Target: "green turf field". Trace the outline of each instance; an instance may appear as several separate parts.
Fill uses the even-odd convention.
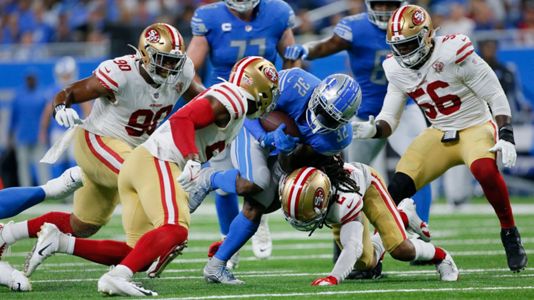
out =
[[[460,270],[460,281],[453,283],[440,282],[433,266],[410,266],[406,263],[397,262],[386,256],[384,267],[385,278],[372,281],[347,281],[335,287],[313,287],[309,285],[312,280],[329,272],[332,266],[331,252],[332,244],[328,229],[323,229],[309,238],[306,234],[293,230],[277,213],[269,219],[274,241],[273,256],[268,260],[261,261],[254,258],[249,243],[241,251],[241,262],[234,275],[247,283],[240,286],[225,286],[204,283],[202,269],[206,260],[206,251],[209,244],[219,237],[215,215],[208,213],[193,215],[189,245],[184,254],[173,261],[160,279],[147,279],[144,274],[138,274],[136,279],[146,287],[155,290],[164,298],[187,299],[305,299],[333,298],[350,299],[454,299],[462,298],[477,299],[534,299],[534,267],[517,274],[510,272],[507,267],[499,236],[498,222],[495,216],[487,213],[473,214],[434,214],[431,220],[431,228],[435,244],[442,246],[451,252]],[[108,268],[94,264],[75,257],[57,255],[47,260],[32,276],[33,291],[29,293],[13,293],[4,287],[0,287],[0,299],[52,299],[101,298],[96,289],[97,280]],[[530,205],[530,213],[519,214],[516,219],[522,234],[524,245],[530,255],[534,254],[534,206]],[[15,245],[4,259],[21,268],[27,251],[33,246],[33,241],[24,241]],[[122,239],[120,218],[116,215],[110,224],[101,230],[95,238]]]

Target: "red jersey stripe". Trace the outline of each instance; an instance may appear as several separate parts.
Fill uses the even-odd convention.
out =
[[[98,71],[98,75],[102,76],[104,78],[99,78],[101,79],[105,78],[106,80],[114,86],[118,88],[118,83],[111,78],[103,72],[102,71],[100,68]]]
[[[466,58],[474,52],[474,49],[472,49],[469,51],[463,56],[455,61],[456,64],[462,63]]]

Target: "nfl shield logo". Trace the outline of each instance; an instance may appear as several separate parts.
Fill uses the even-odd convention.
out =
[[[435,63],[434,62],[433,66],[432,66],[437,73],[441,73],[443,71],[444,65],[442,62],[439,61]]]

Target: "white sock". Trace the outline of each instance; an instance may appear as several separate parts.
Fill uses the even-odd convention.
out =
[[[3,229],[1,233],[1,238],[9,245],[13,244],[14,243],[19,240],[29,238],[28,227],[27,221],[22,221],[20,222],[10,222],[4,225]]]
[[[63,253],[69,254],[73,254],[75,242],[75,237],[72,236],[67,234],[61,233],[59,237],[59,239],[58,252]]]
[[[110,271],[110,273],[120,276],[124,278],[131,279],[133,276],[133,271],[125,265],[120,264],[118,265]]]
[[[382,241],[379,234],[377,233],[376,233],[372,236],[371,241],[374,248],[374,251],[377,262],[378,263],[382,257],[385,251]]]
[[[414,239],[410,239],[410,241],[413,245],[415,249],[415,256],[414,261],[429,261],[433,259],[435,254],[435,247],[432,243],[425,242],[419,239],[413,238]]]

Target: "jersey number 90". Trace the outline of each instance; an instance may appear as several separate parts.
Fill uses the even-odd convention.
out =
[[[138,110],[131,114],[128,124],[125,128],[129,136],[141,137],[145,133],[149,135],[153,133],[157,127],[160,121],[164,119],[172,110],[172,105],[163,107],[155,113],[149,109],[142,109]]]

